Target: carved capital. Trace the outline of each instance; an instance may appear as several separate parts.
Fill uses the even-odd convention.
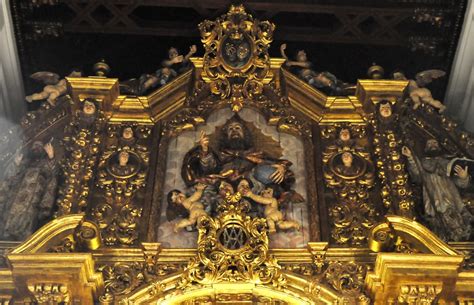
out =
[[[39,304],[57,304],[61,303],[65,304],[69,304],[70,299],[70,295],[69,290],[67,286],[62,284],[41,283],[28,284],[28,289],[34,300]]]
[[[10,304],[11,296],[0,296],[0,305],[8,305]]]
[[[458,300],[458,304],[461,305],[469,305],[474,304],[474,296],[473,298],[469,298],[459,297]]]
[[[404,285],[400,287],[400,289],[398,300],[401,303],[411,305],[430,305],[441,291],[441,286],[437,285]]]

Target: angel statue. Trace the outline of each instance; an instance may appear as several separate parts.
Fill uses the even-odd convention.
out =
[[[411,79],[408,79],[402,71],[397,71],[393,72],[393,78],[396,80],[408,80],[409,82],[408,88],[410,99],[414,102],[413,109],[416,110],[422,103],[430,105],[436,109],[441,113],[446,109],[446,106],[441,103],[440,101],[433,98],[431,92],[428,88],[425,88],[426,85],[430,83],[435,79],[441,78],[446,74],[443,70],[432,69],[416,73],[415,80]]]
[[[67,92],[67,86],[65,78],[60,79],[59,75],[55,73],[41,71],[43,72],[37,72],[29,76],[33,79],[37,81],[42,82],[46,85],[41,92],[26,96],[26,101],[30,103],[34,101],[46,99],[51,106],[55,106],[57,98]],[[81,77],[83,72],[74,70],[67,77]]]
[[[281,56],[286,60],[285,65],[288,67],[298,67],[298,76],[312,86],[320,90],[329,95],[342,95],[353,94],[356,86],[342,82],[333,74],[327,71],[317,72],[312,69],[312,63],[308,59],[305,51],[303,50],[298,51],[295,62],[289,59],[285,52],[286,48],[286,44],[282,44],[280,47]]]

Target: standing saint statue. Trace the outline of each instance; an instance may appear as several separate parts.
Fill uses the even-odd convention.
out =
[[[12,176],[0,182],[0,208],[2,225],[0,231],[0,238],[8,240],[23,240],[33,233],[37,226],[43,223],[51,216],[56,197],[57,185],[57,178],[58,166],[55,160],[54,149],[51,143],[42,144],[39,140],[33,143],[28,156],[15,158],[15,162],[16,169]]]
[[[443,155],[439,144],[436,139],[430,139],[426,141],[425,151],[425,155],[421,160],[416,157],[408,147],[404,146],[401,153],[406,156],[408,160],[408,168],[410,175],[414,181],[423,184],[423,193],[424,211],[426,219],[435,233],[444,240],[456,241],[469,240],[471,233],[471,222],[472,216],[465,206],[459,192],[458,188],[467,188],[470,182],[470,178],[467,167],[464,168],[458,165],[454,166],[454,177],[449,177],[447,173],[447,166],[450,160]]]

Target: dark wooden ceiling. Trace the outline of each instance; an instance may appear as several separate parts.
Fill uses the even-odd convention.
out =
[[[270,51],[272,56],[279,56],[279,45],[285,41],[288,45],[287,53],[292,56],[300,49],[305,49],[317,70],[329,70],[344,81],[353,82],[358,78],[364,78],[368,67],[374,62],[383,66],[388,73],[396,69],[403,69],[409,77],[419,71],[431,68],[450,70],[459,37],[467,0],[336,0],[256,1],[241,1],[255,18],[269,20],[276,24],[275,40]],[[45,70],[66,74],[72,69],[78,67],[89,73],[93,64],[103,58],[112,66],[111,77],[130,78],[155,71],[171,45],[179,48],[184,54],[192,43],[198,46],[198,56],[203,54],[197,24],[205,19],[213,19],[226,12],[233,1],[217,0],[45,0],[11,0],[17,40],[27,93],[38,89],[39,85],[32,82],[27,76],[36,71]],[[437,81],[433,86],[434,95],[442,99],[449,75],[443,80]]]

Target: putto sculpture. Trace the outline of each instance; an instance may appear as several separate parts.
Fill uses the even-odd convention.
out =
[[[410,100],[413,102],[413,109],[415,110],[422,104],[426,104],[431,106],[438,110],[441,114],[447,108],[442,103],[442,102],[433,98],[430,90],[424,86],[430,83],[434,80],[442,77],[446,75],[445,71],[433,69],[420,72],[416,74],[415,79],[408,79],[403,72],[399,70],[392,73],[394,80],[409,80],[409,85],[408,87]]]
[[[207,214],[202,203],[199,202],[207,185],[203,184],[197,184],[195,187],[195,192],[191,196],[187,197],[179,190],[173,190],[168,193],[167,199],[170,206],[176,205],[180,205],[185,208],[188,212],[189,216],[185,219],[183,219],[176,223],[174,230],[177,233],[179,229],[182,229],[188,226],[196,225],[199,221],[201,216],[206,216]]]
[[[61,78],[58,74],[50,72],[37,72],[29,76],[35,80],[41,82],[45,84],[45,86],[41,92],[36,93],[26,96],[26,101],[30,103],[36,101],[42,100],[46,100],[51,106],[55,106],[58,97],[65,95],[67,91],[66,78]],[[80,71],[73,70],[67,77],[82,77],[82,72]]]

